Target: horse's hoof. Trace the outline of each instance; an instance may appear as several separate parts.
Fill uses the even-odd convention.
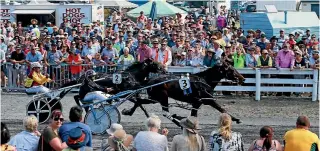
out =
[[[124,115],[130,115],[131,117],[132,113],[131,115],[130,110],[126,109],[124,109],[120,112]]]

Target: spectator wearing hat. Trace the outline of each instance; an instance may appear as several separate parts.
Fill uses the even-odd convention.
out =
[[[1,123],[1,141],[0,139],[1,143],[1,150],[8,151],[17,151],[15,147],[8,144],[9,141],[11,136],[10,135],[9,129],[8,128],[6,124],[2,122]]]
[[[308,37],[304,35],[302,36],[300,41],[295,44],[299,46],[300,45],[302,45],[307,46],[308,44]]]
[[[63,144],[60,138],[59,139],[58,131],[64,121],[64,117],[61,111],[59,110],[54,110],[51,115],[49,124],[42,132],[39,141],[38,150],[44,151],[55,150],[62,150],[68,147],[66,143],[64,141]]]
[[[173,64],[175,66],[181,66],[182,67],[187,65],[187,61],[186,57],[187,53],[186,52],[182,52],[182,53],[177,55],[177,58]]]
[[[128,47],[124,47],[123,51],[124,53],[124,54],[120,56],[118,60],[118,64],[124,65],[122,66],[124,67],[123,70],[124,70],[129,66],[135,61],[134,57],[130,54],[129,53],[129,49]]]
[[[24,150],[34,151],[38,149],[39,138],[41,134],[38,130],[38,122],[37,118],[33,115],[24,117],[23,124],[25,130],[17,134],[9,140],[11,141],[7,144],[9,144],[16,147],[17,151],[26,151]]]
[[[311,40],[310,38],[308,46],[312,47],[314,45],[318,45],[319,43],[320,42],[316,39],[316,35],[314,34],[312,34],[311,36]]]
[[[310,29],[308,29],[310,28],[306,29],[305,35],[309,41],[311,38]]]
[[[188,116],[190,117],[185,118],[180,121],[180,124],[183,128],[183,132],[181,135],[177,135],[173,137],[173,139],[171,147],[171,151],[202,151],[206,150],[206,146],[207,147],[204,139],[203,136],[202,136],[198,134],[198,130],[200,130],[199,125],[199,123],[196,117],[192,117]]]
[[[290,33],[289,35],[289,39],[287,43],[291,44],[290,45],[290,48],[293,49],[293,48],[296,43],[295,39],[294,38],[294,33]]]
[[[297,43],[301,41],[301,37],[299,32],[295,32],[294,39],[296,42]]]
[[[284,29],[280,29],[279,33],[280,33],[279,37],[278,38],[278,43],[281,47],[285,41],[289,40],[289,38],[285,33]]]
[[[22,46],[18,45],[15,50],[11,54],[10,61],[12,64],[9,69],[9,73],[10,72],[12,73],[10,74],[12,77],[8,79],[10,84],[11,83],[12,83],[14,87],[23,87],[24,78],[24,74],[25,70],[23,63],[24,63],[26,58],[25,54],[21,51],[21,47]]]
[[[87,40],[86,45],[86,47],[84,47],[81,53],[81,57],[83,57],[83,58],[88,55],[94,56],[97,52],[97,49],[93,47],[93,43],[92,40]]]
[[[220,62],[220,58],[216,56],[214,50],[211,48],[209,48],[206,52],[206,54],[203,59],[203,65],[207,67],[212,67],[216,65],[214,64],[218,64]]]
[[[271,68],[272,66],[272,57],[268,55],[268,53],[269,55],[268,50],[264,49],[262,52],[262,55],[258,57],[257,62],[257,67],[260,68],[264,69]]]
[[[170,50],[167,46],[167,42],[163,41],[162,40],[161,47],[158,51],[155,51],[152,56],[153,59],[154,57],[154,61],[161,63],[162,65],[166,67],[171,65],[172,61],[172,52]]]
[[[133,136],[126,133],[125,130],[121,129],[114,131],[113,135],[108,138],[108,142],[109,148],[108,146],[107,150],[123,151],[127,151],[130,145],[133,140]]]
[[[82,148],[79,150],[83,151],[85,150],[85,146],[88,147],[92,147],[92,135],[91,130],[89,126],[81,122],[83,119],[82,115],[83,111],[83,109],[79,106],[73,106],[70,110],[69,114],[69,118],[70,122],[66,123],[63,124],[59,129],[59,135],[62,140],[62,142],[67,143],[70,148],[70,145],[68,144],[70,135],[72,135],[73,131],[73,129],[78,128],[80,128],[82,131],[86,136],[82,143],[84,144],[80,147],[78,148]]]
[[[162,132],[163,135],[159,134],[158,132],[160,128],[161,124],[161,121],[159,117],[155,115],[151,115],[146,121],[146,131],[139,131],[134,140],[133,149],[131,150],[136,151],[168,151],[168,144],[167,137],[168,131],[167,129],[163,129]]]
[[[260,39],[257,40],[257,46],[258,46],[262,49],[260,50],[266,49],[267,42],[268,44],[269,42],[269,41],[266,37],[265,33],[262,32],[260,36]]]
[[[230,115],[226,114],[227,113],[222,113],[220,116],[218,125],[218,129],[211,132],[209,143],[209,145],[210,151],[218,150],[227,151],[244,151],[244,147],[243,143],[242,136],[241,134],[237,132],[233,132],[231,128],[232,121]]]
[[[102,58],[107,64],[112,65],[114,64],[114,60],[119,56],[118,51],[117,52],[116,48],[113,47],[113,43],[112,42],[108,40],[109,41],[104,42],[106,43],[106,47],[103,49],[101,54],[102,56]]]
[[[240,29],[237,29],[237,32],[235,36],[239,39],[236,40],[240,43],[244,44],[246,40],[246,38],[243,34],[243,32],[242,28],[238,28]]]
[[[295,60],[294,67],[292,68],[300,70],[305,68],[306,66],[305,58],[303,56],[302,50],[301,52],[299,49],[294,52],[295,54]],[[296,79],[305,79],[305,75],[293,75],[293,78]],[[301,93],[297,92],[293,93],[297,95],[295,96],[300,96]],[[302,87],[302,84],[298,84],[295,86]]]
[[[312,55],[309,60],[310,62],[310,68],[315,69],[319,69],[320,67],[320,56],[319,58],[320,53],[319,55],[320,51],[318,50],[314,50],[312,53]]]
[[[81,151],[79,150],[87,144],[85,144],[85,140],[86,140],[88,136],[86,134],[81,128],[78,127],[76,128],[71,129],[68,137],[68,141],[66,143],[68,146],[68,148],[61,150],[64,151]]]
[[[72,31],[70,35],[68,36],[68,40],[71,41],[73,41],[75,36],[76,36],[77,31],[74,27],[71,31]]]
[[[308,117],[304,116],[299,116],[297,119],[296,124],[296,128],[292,130],[286,132],[284,136],[284,151],[294,151],[292,150],[307,151],[319,149],[320,143],[318,136],[310,131],[309,130],[310,126],[310,122]]]
[[[280,68],[290,68],[290,70],[293,70],[295,60],[294,53],[290,48],[290,44],[289,43],[285,43],[282,50],[279,51],[277,55],[275,61],[276,59],[275,65],[276,63],[276,67],[279,71]],[[278,75],[278,78],[286,78],[288,79],[292,78],[292,75]],[[291,93],[289,92],[284,92],[285,95],[290,96]],[[280,94],[282,93],[277,93],[278,96],[282,95]]]

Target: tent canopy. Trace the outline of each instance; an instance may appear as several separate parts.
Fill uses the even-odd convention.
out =
[[[96,2],[97,4],[101,4],[105,6],[103,7],[114,7],[129,8],[134,8],[138,7],[138,5],[127,1],[128,0],[97,0]]]
[[[152,3],[155,2],[156,4],[157,10],[156,15],[157,13],[157,17],[168,16],[172,16],[176,14],[177,13],[183,14],[187,14],[188,13],[164,1],[160,0],[153,0],[155,1],[151,1],[143,5],[128,12],[127,13],[128,16],[136,18],[139,17],[141,11],[145,12],[144,13],[144,15],[149,16],[151,11]]]

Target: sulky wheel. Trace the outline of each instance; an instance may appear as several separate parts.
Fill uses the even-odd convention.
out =
[[[104,111],[107,111],[111,119],[111,123],[120,123],[121,119],[121,115],[117,107],[108,105],[104,105]]]
[[[85,117],[85,119],[84,123],[88,125],[90,128],[93,134],[104,134],[106,131],[111,125],[111,120],[109,114],[102,109],[100,108],[93,108],[92,110],[88,111]]]
[[[44,123],[45,122],[50,118],[51,112],[51,108],[47,101],[43,98],[38,98],[40,99],[33,100],[28,103],[26,107],[27,107],[27,116],[32,115],[36,116],[40,124]]]
[[[50,102],[48,102],[51,108],[51,111],[58,110],[62,111],[62,106],[60,102],[60,99],[55,99],[51,100]]]

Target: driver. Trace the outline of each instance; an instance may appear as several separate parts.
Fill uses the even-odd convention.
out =
[[[46,75],[46,76],[41,74],[41,70],[42,66],[39,62],[34,62],[32,63],[31,64],[31,71],[26,80],[25,85],[26,89],[26,93],[46,93],[50,91],[51,90],[44,86],[43,86],[45,83],[53,81],[48,77],[50,76]]]
[[[80,106],[79,100],[81,100],[84,102],[88,102],[88,103],[93,101],[96,100],[102,101],[108,99],[111,95],[104,93],[103,91],[109,92],[113,90],[114,89],[108,88],[104,88],[100,86],[93,81],[95,77],[96,73],[94,70],[89,70],[85,72],[84,79],[82,82],[82,84],[79,91],[79,94],[76,98],[75,96],[76,103]],[[88,106],[84,109],[87,111],[88,110]]]

